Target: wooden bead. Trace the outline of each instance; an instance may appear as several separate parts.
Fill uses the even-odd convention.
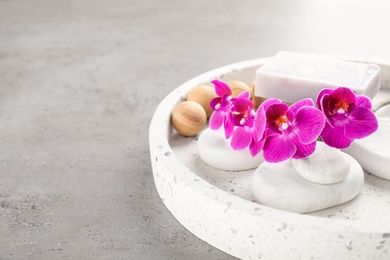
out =
[[[194,136],[198,134],[203,128],[207,122],[207,118],[206,113],[202,106],[196,102],[192,101],[185,101],[178,104],[174,109],[172,113],[172,123],[177,132],[185,136]]]
[[[187,100],[196,102],[201,105],[206,112],[207,118],[209,118],[213,112],[213,111],[210,106],[210,103],[212,99],[216,97],[215,91],[213,87],[206,85],[199,85],[191,90],[188,94],[187,96]]]
[[[236,97],[241,93],[245,91],[251,92],[251,90],[248,86],[248,85],[241,81],[232,81],[228,83],[227,84],[230,88],[232,92],[232,97]]]

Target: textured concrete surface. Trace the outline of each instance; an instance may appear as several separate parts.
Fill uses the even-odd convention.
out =
[[[149,122],[157,105],[169,92],[188,79],[216,67],[239,61],[274,55],[279,49],[307,53],[327,53],[390,59],[390,50],[388,5],[386,1],[329,1],[309,0],[285,1],[231,0],[201,1],[115,0],[111,1],[41,0],[1,0],[0,5],[0,259],[233,259],[200,240],[183,228],[163,205],[155,189],[150,164],[148,141]]]

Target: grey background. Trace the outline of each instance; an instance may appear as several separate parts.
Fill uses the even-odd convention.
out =
[[[283,0],[271,1],[261,0],[167,1],[149,0],[78,1],[74,0],[0,0],[0,259],[234,259],[194,236],[181,226],[164,206],[155,189],[149,157],[148,131],[149,123],[158,104],[168,93],[190,78],[217,67],[240,61],[270,56],[281,50],[305,53],[315,53],[390,59],[389,5],[385,0],[357,1]]]

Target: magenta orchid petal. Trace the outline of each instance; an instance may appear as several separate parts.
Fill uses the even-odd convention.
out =
[[[230,113],[228,113],[225,118],[224,127],[225,133],[225,137],[226,139],[230,138],[233,133],[234,129],[233,115]]]
[[[268,108],[266,111],[266,116],[268,121],[274,121],[278,118],[286,113],[288,109],[288,105],[283,103],[279,103],[281,104],[274,104],[268,107]]]
[[[324,127],[325,123],[325,117],[321,111],[313,107],[308,106],[304,106],[299,109],[296,115],[295,120],[295,125],[294,132],[303,144],[308,144],[314,142],[322,131]]]
[[[240,93],[237,97],[237,98],[242,99],[246,99],[250,100],[251,95],[250,94],[248,91],[244,91]]]
[[[232,107],[232,111],[242,113],[244,113],[249,110],[253,108],[254,106],[253,102],[250,100],[249,99],[233,98],[231,101],[233,105]]]
[[[221,97],[215,97],[217,98],[213,98],[210,102],[210,107],[215,111],[220,110],[220,107],[222,106],[220,106],[222,99]]]
[[[275,98],[271,98],[266,100],[260,105],[261,108],[262,106],[264,110],[267,111],[270,106],[274,104],[280,104],[282,103],[281,100]]]
[[[295,154],[297,149],[293,142],[289,140],[289,139],[282,135],[275,135],[273,136],[269,136],[265,141],[263,149],[263,156],[266,161],[269,162],[275,163],[280,162],[286,160],[290,158]]]
[[[224,95],[222,98],[221,103],[221,107],[223,107],[227,110],[228,110],[230,105],[231,105],[231,97],[228,95]]]
[[[266,127],[266,120],[264,108],[260,106],[257,111],[254,122],[254,138],[255,140],[259,140],[263,137]]]
[[[300,141],[299,137],[295,135],[291,135],[290,138],[291,140],[295,145],[297,149],[295,154],[292,157],[292,158],[297,159],[305,158],[312,154],[315,150],[316,146],[316,141],[306,144],[304,144]]]
[[[245,121],[245,118],[243,114],[240,114],[236,115],[232,118],[233,122],[234,125],[237,126],[242,126],[245,124],[242,124],[242,120],[244,119]]]
[[[233,104],[231,101],[231,96],[232,92],[227,84],[221,81],[217,80],[212,81],[215,87],[215,92],[218,96],[210,101],[210,106],[215,112],[211,115],[209,125],[211,130],[218,130],[223,124],[226,139],[230,138],[234,130],[234,125],[232,108]]]
[[[265,139],[263,150],[264,159],[269,162],[280,162],[292,158],[301,158],[306,157],[314,151],[315,147],[315,142],[324,127],[325,122],[325,118],[322,112],[314,107],[314,102],[310,99],[304,99],[294,104],[289,108],[287,104],[282,103],[276,99],[272,99],[258,108],[258,114],[265,115],[266,119],[263,136]],[[263,122],[259,124],[259,128],[262,127]]]
[[[295,113],[289,109],[286,113],[286,116],[289,121],[294,121],[295,117]]]
[[[329,124],[333,127],[334,125],[334,121],[333,117],[334,113],[333,114],[334,101],[329,94],[324,94],[321,100],[322,106],[322,110]]]
[[[295,159],[300,159],[305,158],[314,153],[316,146],[316,141],[313,142],[309,144],[306,144],[302,146],[298,146],[296,143],[297,147],[297,151],[293,156],[292,158]]]
[[[250,129],[246,127],[239,127],[235,129],[232,135],[231,142],[230,144],[234,151],[235,150],[242,150],[248,147],[250,144],[252,140],[252,137]]]
[[[365,137],[375,132],[378,128],[378,122],[373,112],[365,107],[358,107],[349,115],[349,119],[348,124],[345,125],[345,136],[350,139],[360,139]]]
[[[347,148],[354,139],[359,139],[368,136],[377,130],[378,126],[377,120],[374,114],[371,110],[372,106],[370,99],[365,96],[357,96],[348,88],[341,87],[331,91],[327,90],[320,93],[317,99],[317,105],[323,112],[327,121],[321,136],[326,144],[333,147],[341,149]]]
[[[264,141],[263,140],[259,141],[252,140],[252,141],[249,147],[250,154],[253,156],[255,156],[262,150],[264,143]]]
[[[240,127],[247,126],[252,128],[254,124],[254,119],[250,116],[243,114],[237,114],[239,115],[235,115],[232,119],[234,125]]]
[[[221,81],[217,80],[213,80],[211,83],[214,85],[215,89],[215,93],[220,97],[224,96],[225,95],[231,96],[232,93],[230,87],[225,83]]]
[[[352,140],[346,137],[345,137],[344,133],[345,131],[344,126],[337,126],[333,128],[328,124],[326,123],[321,135],[323,142],[329,146],[340,149],[344,149],[348,147],[351,144]]]
[[[317,107],[321,110],[322,110],[322,99],[324,95],[328,95],[334,90],[330,89],[325,89],[321,90],[317,97],[316,102]]]
[[[340,101],[341,101],[345,103],[346,104],[354,103],[356,99],[356,95],[353,93],[351,89],[343,87],[341,87],[336,89],[329,95],[335,100]]]
[[[305,106],[309,106],[314,107],[314,103],[312,99],[308,98],[301,100],[293,104],[289,107],[289,111],[293,112],[295,115],[301,107]]]
[[[219,129],[223,124],[225,119],[225,112],[221,111],[214,111],[211,115],[210,117],[209,124],[210,129],[215,130]]]
[[[366,96],[357,96],[355,101],[356,107],[364,107],[368,109],[372,109],[372,104],[370,99]]]
[[[282,131],[278,129],[280,128],[275,124],[270,123],[270,124],[267,125],[267,129],[270,130],[267,132],[272,132],[272,134],[282,134]]]

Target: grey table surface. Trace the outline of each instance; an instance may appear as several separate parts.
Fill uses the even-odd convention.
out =
[[[104,1],[50,0],[0,0],[0,259],[234,259],[191,234],[171,214],[163,204],[155,188],[149,156],[148,130],[150,121],[158,104],[166,95],[188,79],[214,68],[240,61],[270,56],[281,50],[305,53],[315,53],[390,59],[389,4],[385,1],[342,1],[298,0],[294,1],[238,0],[193,1],[123,0]]]

